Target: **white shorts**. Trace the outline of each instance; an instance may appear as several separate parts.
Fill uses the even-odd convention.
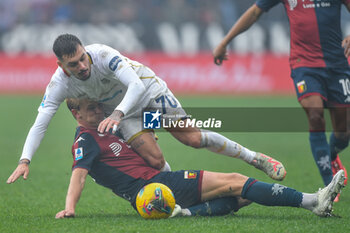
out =
[[[168,116],[173,120],[178,120],[185,116],[186,116],[186,112],[182,107],[180,103],[171,91],[166,87],[165,90],[161,92],[154,98],[149,98],[149,101],[144,101],[139,111],[122,119],[118,127],[119,131],[125,140],[129,143],[138,136],[144,133],[154,131],[151,129],[144,129],[144,125],[143,112],[144,110],[151,111],[155,111],[159,110],[163,117]]]

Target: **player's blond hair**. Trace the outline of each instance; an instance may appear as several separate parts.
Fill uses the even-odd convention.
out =
[[[73,98],[67,98],[66,101],[67,106],[70,111],[72,111],[74,109],[78,110],[80,109],[81,99]]]
[[[85,103],[96,102],[96,101],[86,98],[82,99],[74,98],[69,98],[65,99],[65,100],[68,108],[72,113],[74,117],[75,117],[72,111],[74,109],[79,111],[82,104]]]

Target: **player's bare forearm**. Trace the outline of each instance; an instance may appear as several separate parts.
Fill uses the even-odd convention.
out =
[[[238,20],[233,26],[228,33],[224,38],[221,43],[223,46],[227,46],[231,41],[234,38],[238,35],[245,31],[253,25],[258,19],[263,12],[259,7],[254,4],[254,5],[249,8]]]
[[[110,118],[114,120],[120,122],[118,121],[122,121],[121,120],[124,115],[125,114],[121,111],[116,109],[116,111],[115,109],[109,117]]]
[[[73,170],[68,190],[66,198],[66,203],[65,208],[66,209],[61,211],[56,214],[56,218],[61,218],[74,217],[75,215],[75,208],[80,198],[83,189],[85,184],[86,177],[88,173],[89,172],[85,169],[81,168],[77,168]]]
[[[213,50],[214,61],[217,65],[221,64],[223,60],[227,60],[226,48],[229,43],[237,36],[245,31],[253,25],[259,18],[263,12],[255,3],[254,5],[249,8],[238,20],[232,27],[217,47]]]
[[[124,114],[122,111],[118,110],[114,110],[112,114],[108,117],[102,121],[100,123],[98,127],[98,131],[101,133],[107,132],[112,128],[113,133],[115,133],[117,129],[117,125],[119,124],[121,120],[124,115]]]
[[[342,46],[344,49],[344,54],[347,58],[348,57],[350,56],[350,35],[346,37],[345,37],[342,42]]]

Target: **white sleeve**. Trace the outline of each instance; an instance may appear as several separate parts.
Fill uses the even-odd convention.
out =
[[[20,159],[26,159],[31,160],[34,154],[38,148],[44,136],[48,126],[53,116],[53,115],[45,113],[46,112],[39,112],[36,119],[27,136],[22,153],[22,155]]]
[[[28,134],[26,139],[22,153],[21,159],[25,158],[31,160],[34,154],[38,148],[44,136],[48,126],[52,118],[55,114],[60,105],[65,99],[65,93],[64,88],[54,81],[51,81],[46,90],[45,94],[41,103],[38,109],[38,114],[35,121]]]
[[[127,87],[127,90],[124,97],[120,103],[115,109],[123,112],[125,116],[129,111],[129,110],[135,106],[145,91],[145,88],[143,83],[140,79],[138,75],[128,62],[128,58],[125,57],[116,50],[108,46],[104,45],[99,45],[100,53],[104,55],[103,57],[101,54],[101,59],[102,65],[107,74],[112,74],[112,78],[117,80]]]
[[[127,86],[127,90],[125,95],[123,99],[120,103],[115,109],[115,110],[119,110],[123,112],[125,116],[131,108],[134,107],[141,97],[144,92],[145,92],[145,88],[143,83],[140,79],[136,73],[131,67],[127,67],[119,76],[119,80],[123,85]]]

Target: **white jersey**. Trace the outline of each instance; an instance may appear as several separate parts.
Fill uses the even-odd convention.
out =
[[[142,102],[147,97],[155,95],[166,87],[165,82],[157,77],[152,70],[138,62],[129,59],[121,54],[116,50],[104,45],[94,44],[85,47],[91,62],[91,74],[89,79],[83,81],[66,74],[62,68],[58,67],[51,80],[46,90],[42,103],[39,108],[39,112],[44,112],[51,115],[55,113],[59,105],[67,98],[88,98],[100,102],[104,104],[106,114],[109,115],[116,109],[121,110],[125,115],[132,114],[129,110],[134,110],[139,106],[127,106],[128,108],[119,109],[118,106],[122,101],[128,87],[120,81],[121,77],[126,74],[130,76],[130,70],[140,78],[146,90],[139,98],[138,102]]]
[[[110,115],[115,109],[122,111],[126,118],[139,113],[148,103],[151,99],[156,97],[161,92],[167,89],[165,82],[156,76],[152,70],[145,66],[122,55],[116,50],[105,45],[98,44],[94,44],[85,47],[91,63],[91,74],[88,80],[80,80],[67,74],[62,68],[58,67],[46,89],[46,91],[38,110],[39,112],[35,122],[28,134],[22,153],[21,159],[26,158],[30,160],[37,149],[46,131],[48,125],[61,103],[67,98],[88,98],[103,103],[106,116]],[[145,87],[143,93],[131,93],[133,88],[129,88],[130,80],[134,80]],[[127,94],[127,98],[123,97]]]

